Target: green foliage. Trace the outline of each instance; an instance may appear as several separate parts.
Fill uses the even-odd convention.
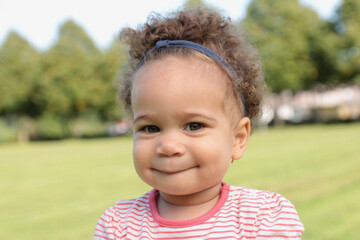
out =
[[[106,96],[108,101],[102,102],[102,111],[104,116],[107,116],[107,119],[118,119],[124,117],[125,114],[123,109],[120,108],[121,104],[116,105],[114,102],[116,98],[117,94],[116,90],[118,86],[118,78],[120,77],[119,70],[125,65],[127,58],[125,52],[126,48],[118,39],[114,39],[113,43],[111,44],[109,48],[105,50],[101,63],[98,69],[101,71],[102,78],[107,79],[109,83],[105,86],[107,86],[106,92],[108,93]]]
[[[38,119],[37,124],[37,131],[38,137],[44,138],[55,139],[60,139],[69,136],[69,130],[67,129],[67,125],[65,121],[58,116],[50,112],[46,113]]]
[[[16,33],[12,32],[0,50],[0,116],[10,116],[15,123],[25,115],[37,121],[36,128],[31,135],[25,136],[30,133],[23,127],[19,128],[20,136],[24,136],[22,139],[34,138],[63,138],[71,135],[72,122],[84,119],[88,116],[94,116],[99,121],[91,121],[95,124],[94,128],[101,129],[106,133],[106,126],[98,127],[98,122],[111,122],[121,118],[122,112],[116,101],[117,89],[114,83],[121,65],[125,62],[122,46],[115,43],[104,52],[100,52],[90,38],[83,29],[72,21],[67,21],[60,28],[57,42],[47,51],[39,53]],[[84,130],[86,135],[94,131]]]
[[[33,87],[39,76],[39,53],[31,45],[18,34],[14,32],[10,32],[4,43],[0,49],[0,115],[7,114],[27,115],[31,115],[36,111],[32,101]]]
[[[16,127],[13,125],[12,125],[4,119],[0,118],[0,144],[4,142],[16,141]]]
[[[341,52],[339,58],[341,68],[341,72],[343,76],[344,80],[352,80],[359,81],[360,77],[360,16],[360,0],[343,0],[343,3],[339,7],[337,11],[337,18],[335,22],[336,28],[342,40],[341,43]]]
[[[54,46],[56,47],[54,48],[58,47],[65,51],[65,54],[71,54],[74,50],[75,47],[78,51],[82,51],[84,54],[89,53],[97,54],[100,52],[99,51],[91,39],[81,27],[71,20],[67,20],[69,21],[64,22],[59,31],[58,44]]]
[[[287,88],[296,91],[314,86],[318,82],[331,82],[335,77],[335,59],[333,54],[335,37],[331,33],[325,22],[318,17],[315,12],[299,4],[297,0],[282,1],[280,0],[253,0],[248,7],[246,19],[242,22],[243,26],[248,30],[251,40],[259,50],[264,64],[266,80],[271,90],[277,92]]]
[[[97,221],[105,209],[114,204],[117,200],[137,197],[151,188],[143,183],[134,170],[131,153],[133,139],[126,137],[89,140],[68,140],[53,142],[38,142],[26,144],[10,144],[0,145],[0,195],[5,197],[0,198],[0,235],[6,240],[25,239],[91,239]],[[359,182],[360,160],[360,123],[353,124],[319,125],[278,128],[255,132],[251,137],[244,158],[232,164],[224,182],[234,185],[279,192],[294,204],[305,227],[304,240],[340,239],[358,239],[360,219],[358,215],[360,208],[358,201],[360,194]]]
[[[105,79],[98,76],[96,71],[101,54],[87,35],[83,31],[80,27],[70,21],[61,26],[58,42],[49,50],[42,55],[41,67],[44,74],[39,87],[36,98],[38,102],[44,105],[44,112],[49,111],[65,117],[69,118],[89,109],[97,107],[104,93],[99,91],[103,89],[102,85]]]
[[[43,77],[41,80],[41,85],[37,95],[37,101],[43,104],[45,111],[53,112],[66,118],[78,118],[82,113],[91,112],[98,114],[100,119],[107,120],[115,119],[120,116],[116,107],[116,88],[114,84],[119,67],[120,54],[116,47],[112,47],[110,52],[101,53],[95,46],[89,37],[83,31],[80,27],[69,21],[64,24],[61,28],[58,42],[48,51],[43,54],[42,59],[42,66]]]

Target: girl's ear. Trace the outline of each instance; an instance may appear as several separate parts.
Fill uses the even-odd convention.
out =
[[[251,125],[250,120],[248,117],[244,117],[239,120],[239,121],[235,127],[234,135],[235,139],[235,141],[233,147],[232,156],[232,160],[236,160],[241,159],[243,155],[246,148],[248,144],[249,139],[251,130]]]

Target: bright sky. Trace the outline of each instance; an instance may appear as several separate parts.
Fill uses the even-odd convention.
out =
[[[135,27],[139,24],[143,23],[148,15],[151,11],[162,13],[172,10],[178,9],[186,0],[129,0],[124,1],[116,0],[8,0],[0,0],[0,44],[2,44],[10,30],[15,30],[39,49],[48,49],[55,41],[59,25],[69,19],[73,19],[77,24],[81,25],[100,48],[107,47],[116,36],[120,29],[125,26]],[[251,0],[202,0],[206,3],[219,9],[222,9],[225,14],[235,20],[241,19],[245,16],[247,6]],[[300,0],[300,2],[316,10],[320,17],[328,19],[334,14],[334,10],[341,2],[341,0]]]

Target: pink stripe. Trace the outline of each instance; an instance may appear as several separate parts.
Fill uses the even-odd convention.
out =
[[[302,231],[303,230],[289,229],[261,229],[258,231],[277,232],[296,232],[301,233]]]
[[[259,222],[264,221],[268,222],[269,223],[275,223],[275,222],[280,220],[291,221],[302,222],[298,219],[294,218],[278,218],[271,221],[271,220],[264,218],[260,219],[258,219]]]
[[[275,237],[280,238],[301,238],[301,235],[290,236],[286,235],[258,235],[257,237],[267,238],[271,238]]]
[[[96,231],[101,233],[113,235],[113,233],[105,231],[99,230],[101,229],[96,229]]]
[[[286,214],[298,216],[298,214],[294,212],[280,212],[276,214],[268,213],[266,213],[258,214],[259,218],[261,216],[269,216],[271,218],[276,218],[280,215]]]
[[[109,239],[109,238],[99,235],[95,234],[94,237],[99,237],[105,239]]]

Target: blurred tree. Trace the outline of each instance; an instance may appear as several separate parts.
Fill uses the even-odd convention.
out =
[[[327,82],[332,80],[336,69],[336,62],[332,52],[335,47],[331,33],[325,22],[320,19],[315,12],[310,9],[299,4],[298,0],[290,0],[286,1],[276,0],[253,0],[250,4],[247,10],[247,17],[240,23],[241,27],[245,27],[249,34],[250,39],[261,54],[264,66],[266,81],[271,91],[278,92],[287,88],[295,91],[298,90],[311,87],[319,82]]]
[[[307,88],[312,87],[318,83],[329,84],[337,84],[341,82],[340,72],[339,65],[337,60],[340,50],[340,40],[338,36],[332,27],[332,23],[322,20],[318,22],[319,25],[310,32],[309,31],[307,37],[309,45],[308,52],[311,59],[313,65],[316,70],[316,75],[312,77],[307,79],[307,82],[305,78],[305,83],[304,87]]]
[[[44,53],[40,54],[15,32],[10,33],[6,41],[0,49],[0,117],[6,115],[27,129],[21,138],[27,140],[30,134],[43,138],[62,138],[75,132],[83,134],[79,129],[91,129],[92,134],[99,130],[104,131],[104,122],[113,122],[123,115],[117,104],[116,97],[117,90],[115,81],[121,66],[125,63],[122,44],[117,40],[104,52],[100,52],[90,38],[81,27],[70,20],[64,23],[60,28],[57,41],[54,46]],[[37,121],[35,127],[33,118]],[[76,124],[77,130],[72,129]],[[23,118],[18,116],[28,116]]]
[[[124,65],[127,59],[126,60],[125,46],[116,38],[112,43],[109,48],[104,51],[101,61],[98,61],[97,69],[95,71],[99,78],[105,79],[107,83],[103,89],[104,93],[103,93],[106,97],[99,108],[99,110],[102,116],[107,119],[113,120],[122,118],[124,116],[124,112],[117,100],[117,95],[118,83],[117,78],[119,77],[120,71]]]
[[[339,60],[344,81],[356,79],[359,84],[360,82],[360,13],[360,0],[343,0],[342,4],[339,7],[336,12],[337,13],[337,17],[335,21],[335,28],[337,32],[341,38],[341,52],[339,56]]]
[[[70,20],[64,23],[60,28],[58,39],[55,45],[43,54],[41,58],[42,77],[37,83],[36,103],[42,107],[43,111],[42,118],[46,119],[39,122],[51,122],[50,126],[58,126],[63,129],[51,131],[58,137],[65,136],[70,134],[69,121],[74,119],[89,116],[87,115],[96,116],[100,119],[99,113],[104,105],[108,104],[109,93],[106,91],[112,83],[102,74],[103,60],[103,55],[82,28]]]
[[[83,111],[87,110],[92,100],[88,99],[97,94],[97,82],[93,74],[96,61],[101,55],[99,51],[81,27],[76,25],[73,21],[67,21],[61,27],[57,43],[50,49],[42,55],[42,69],[43,75],[42,80],[38,82],[40,91],[38,91],[37,98],[38,103],[44,107],[44,111],[49,111],[65,117],[69,117],[74,116]]]
[[[26,115],[33,116],[38,114],[39,109],[37,109],[33,102],[34,84],[39,74],[39,53],[28,42],[15,32],[10,32],[0,50],[0,115],[12,115],[17,116]]]

